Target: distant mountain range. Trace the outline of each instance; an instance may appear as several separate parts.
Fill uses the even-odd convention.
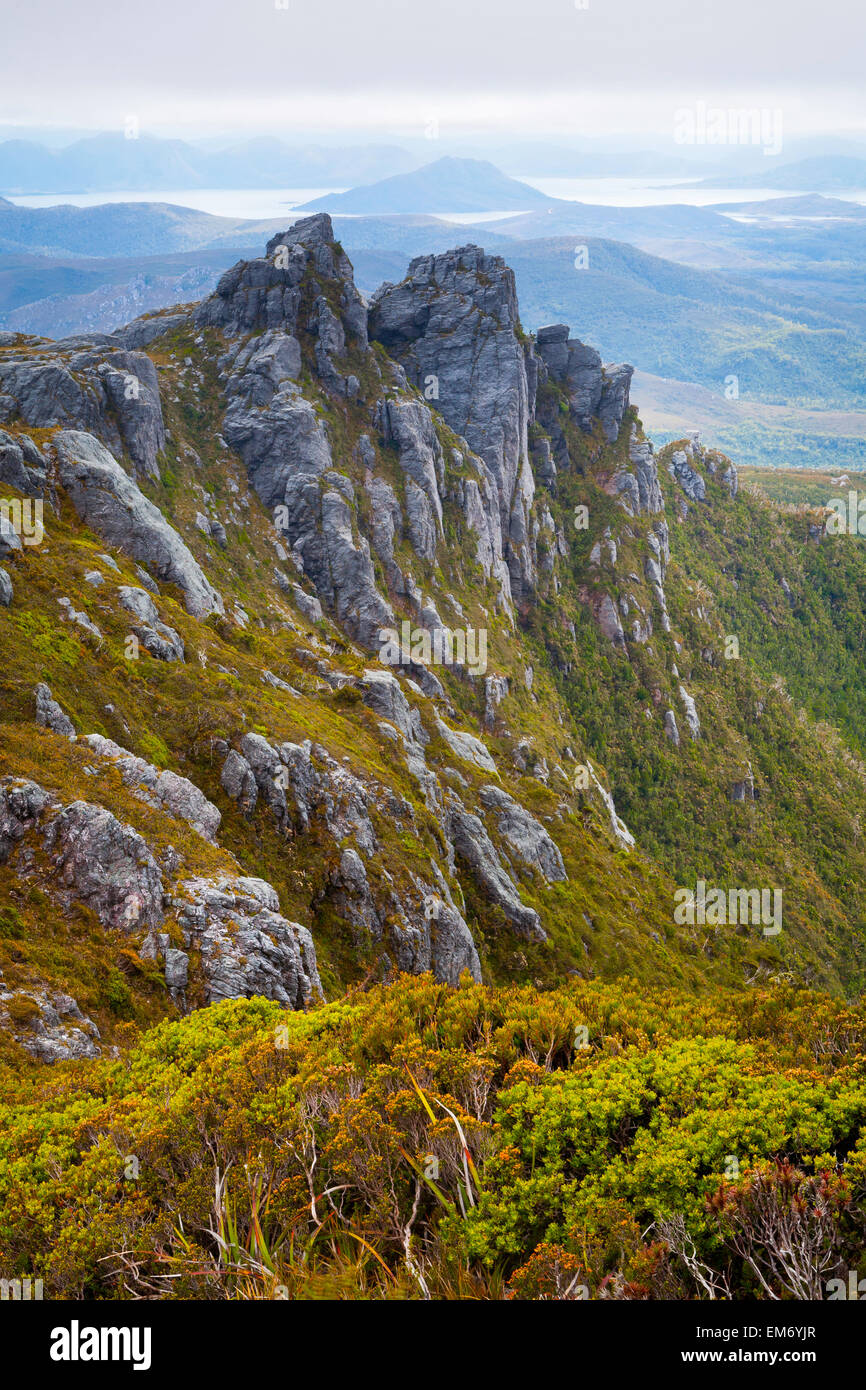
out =
[[[866,158],[849,156],[812,157],[744,175],[704,178],[689,187],[709,186],[714,188],[749,187],[816,192],[848,191],[866,188]]]
[[[523,210],[558,204],[560,200],[551,198],[528,184],[511,178],[487,161],[446,156],[409,173],[393,176],[365,186],[355,187],[342,194],[331,193],[302,204],[296,211],[328,211],[333,214],[479,213],[492,211]]]
[[[405,150],[394,146],[362,145],[347,147],[295,146],[273,137],[256,138],[217,150],[205,149],[180,140],[163,140],[143,134],[129,139],[122,133],[106,133],[78,140],[62,149],[52,149],[30,140],[11,140],[0,143],[0,193],[18,195],[211,188],[314,188],[333,184],[343,185],[378,179],[409,170],[420,162]]]
[[[384,280],[402,280],[411,258],[471,242],[506,256],[516,275],[526,330],[554,322],[571,322],[608,360],[628,358],[651,380],[676,383],[677,400],[746,459],[823,456],[853,467],[863,454],[850,419],[820,422],[819,412],[857,412],[866,409],[866,305],[862,288],[866,263],[866,208],[819,194],[708,206],[609,207],[550,198],[484,161],[447,157],[323,200],[355,268],[357,285],[369,296]],[[296,220],[299,209],[265,221],[218,216],[181,206],[153,202],[28,208],[0,198],[0,327],[54,337],[78,331],[111,329],[134,314],[207,295],[226,268]],[[434,212],[467,214],[479,208],[511,212],[496,221],[456,227]],[[653,389],[654,425],[670,416],[670,385]],[[729,377],[737,378],[738,408],[728,410],[723,390]],[[774,411],[790,407],[789,429]]]

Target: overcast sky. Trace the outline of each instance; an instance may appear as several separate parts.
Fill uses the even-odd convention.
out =
[[[863,69],[865,26],[863,0],[587,0],[514,0],[177,0],[0,0],[3,39],[0,55],[0,122],[119,129],[131,114],[155,133],[196,134],[242,130],[296,137],[323,131],[394,139],[423,134],[426,123],[437,117],[444,134],[522,135],[668,131],[674,109],[701,101],[717,106],[781,107],[788,133],[835,129],[866,132]]]

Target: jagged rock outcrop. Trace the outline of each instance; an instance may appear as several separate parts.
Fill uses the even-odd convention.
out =
[[[399,891],[389,890],[377,898],[372,889],[364,862],[354,849],[347,848],[342,851],[339,867],[333,875],[326,896],[333,906],[352,927],[362,950],[372,942],[385,948],[381,964],[386,973],[392,964],[396,969],[414,973],[430,971],[444,983],[456,985],[465,969],[477,980],[481,979],[480,962],[468,925],[454,903],[444,879],[439,876],[436,888],[415,877]]]
[[[84,735],[82,741],[98,756],[109,760],[116,765],[124,782],[138,799],[165,812],[174,818],[184,820],[205,839],[214,844],[221,819],[221,813],[190,780],[168,769],[159,769],[108,739],[96,734]]]
[[[45,683],[39,683],[35,689],[35,712],[36,722],[39,726],[47,728],[53,732],[72,741],[76,740],[76,733],[73,723],[53,697],[50,689]]]
[[[49,1063],[95,1057],[100,1054],[99,1031],[95,1023],[83,1014],[75,999],[66,993],[39,988],[29,988],[16,992],[0,988],[0,1027],[10,1032],[22,1048],[40,1061]],[[10,1003],[15,1007],[15,1017],[10,1012]]]
[[[551,377],[565,389],[574,418],[584,432],[591,433],[596,419],[600,420],[609,443],[615,443],[629,404],[629,392],[633,368],[625,364],[603,365],[601,357],[595,349],[571,337],[569,327],[563,323],[540,328],[536,338],[536,351]]]
[[[153,599],[145,590],[130,586],[121,586],[118,590],[118,597],[122,606],[140,621],[132,629],[144,648],[158,659],[165,661],[185,661],[184,643],[177,631],[162,622]]]
[[[47,822],[43,843],[50,854],[61,898],[86,903],[104,926],[126,932],[159,925],[163,920],[163,879],[162,872],[144,838],[131,826],[120,821],[105,807],[84,801],[77,801],[63,807]]]
[[[0,568],[0,605],[7,607],[11,605],[14,595],[14,587],[10,576],[5,569]]]
[[[706,497],[706,484],[700,472],[694,468],[691,461],[692,450],[690,446],[688,449],[677,450],[672,453],[669,467],[671,472],[687,497],[694,503],[703,502]]]
[[[538,940],[545,940],[546,936],[537,913],[521,901],[517,887],[505,869],[481,819],[467,810],[458,796],[451,791],[447,798],[449,833],[457,855],[474,876],[482,892],[493,904],[501,909],[507,919],[520,934]]]
[[[314,944],[309,929],[280,915],[277,891],[262,879],[228,874],[174,879],[182,862],[174,851],[164,854],[160,864],[142,835],[130,825],[121,823],[107,808],[83,800],[66,804],[31,780],[5,778],[0,783],[0,863],[11,863],[18,874],[29,876],[36,872],[35,847],[47,852],[49,868],[46,885],[61,910],[81,902],[90,908],[103,926],[141,940],[140,955],[163,963],[167,984],[176,1002],[185,1008],[192,950],[199,956],[207,1001],[260,994],[299,1009],[321,992]],[[201,832],[215,832],[219,813],[188,780],[156,770],[99,735],[86,739],[93,752],[117,762],[124,780],[143,801],[173,816],[180,815]],[[168,911],[175,911],[185,949],[175,946],[165,923]]]
[[[195,324],[221,328],[228,338],[271,332],[294,334],[298,328],[303,283],[308,272],[321,280],[341,283],[339,301],[341,328],[346,327],[361,347],[366,345],[367,326],[365,305],[354,285],[351,264],[336,244],[328,214],[319,214],[302,219],[270,240],[263,258],[239,262],[220,279],[215,293],[195,310]],[[333,351],[341,345],[340,331],[334,326],[327,302],[317,295],[314,306],[315,322],[325,351]]]
[[[355,513],[355,490],[350,480],[335,467],[327,427],[296,384],[301,365],[300,332],[312,334],[315,369],[323,388],[344,395],[357,395],[357,378],[338,369],[347,349],[367,350],[366,310],[353,282],[351,265],[335,243],[329,217],[321,215],[305,219],[270,242],[264,258],[240,263],[222,277],[215,294],[197,309],[197,323],[221,328],[231,344],[221,360],[227,403],[222,436],[244,461],[252,487],[267,507],[298,568],[312,582],[319,600],[356,639],[370,649],[376,646],[379,629],[394,621],[393,609],[376,585],[369,540],[359,529]],[[330,307],[330,298],[337,302],[339,314]]]
[[[312,937],[308,929],[280,915],[278,895],[271,885],[259,878],[239,876],[213,879],[198,878],[181,881],[172,900],[183,935],[185,953],[158,941],[160,948],[171,953],[168,961],[174,994],[181,997],[187,985],[189,950],[200,951],[206,986],[206,1001],[262,995],[298,1010],[322,993]]]
[[[36,427],[64,426],[94,434],[113,453],[127,452],[136,472],[154,478],[159,476],[158,458],[166,443],[157,372],[151,359],[143,352],[119,350],[93,351],[87,339],[72,339],[52,345],[50,350],[29,351],[20,359],[6,354],[0,361],[0,395],[14,402],[2,417]],[[41,491],[38,450],[16,441],[21,457],[17,462],[19,476],[23,469],[28,484],[24,491]],[[16,466],[13,446],[11,462],[0,461],[1,473]],[[3,435],[0,445],[10,450]]]
[[[149,569],[162,580],[175,584],[181,589],[187,610],[198,618],[224,611],[223,600],[207,579],[198,563],[178,534],[155,505],[149,501],[103,445],[92,434],[76,431],[60,431],[53,437],[59,479],[80,518],[107,542]]]
[[[479,796],[483,806],[493,814],[498,833],[511,851],[524,865],[539,872],[547,882],[565,881],[567,877],[560,850],[549,834],[535,817],[501,787],[486,785],[480,789]]]
[[[5,863],[27,837],[38,834],[42,847],[48,852],[54,891],[61,903],[82,902],[91,908],[103,926],[127,932],[157,925],[163,921],[163,874],[144,839],[133,827],[122,823],[105,807],[81,800],[63,806],[56,797],[31,780],[4,778],[0,784],[0,863]],[[32,855],[31,847],[25,846],[28,862]]]
[[[246,734],[241,741],[241,754],[253,774],[260,798],[269,808],[281,829],[287,830],[293,826],[304,833],[315,815],[322,819],[335,842],[340,843],[351,836],[364,854],[372,855],[379,844],[369,815],[378,789],[368,785],[319,745],[307,740],[302,744],[284,743],[275,748],[260,734]],[[240,780],[230,771],[227,779],[239,789],[239,800],[245,785],[242,769]],[[292,793],[293,809],[289,808],[286,791]]]
[[[654,515],[664,510],[664,501],[659,484],[657,466],[652,443],[638,438],[637,427],[633,424],[629,441],[629,453],[630,469],[618,469],[610,480],[607,491],[616,496],[630,516]]]
[[[14,436],[0,429],[0,482],[8,484],[28,497],[42,497],[46,491],[47,483],[46,460],[28,435]]]
[[[398,285],[385,284],[371,299],[370,332],[404,368],[409,381],[427,397],[451,427],[487,465],[494,480],[498,496],[502,544],[515,596],[532,590],[535,570],[529,538],[534,485],[528,450],[528,430],[534,403],[534,372],[527,367],[531,352],[518,337],[519,321],[514,275],[499,256],[487,256],[479,247],[470,245],[438,255],[418,257],[411,262],[406,278]]]
[[[699,738],[701,733],[701,726],[694,699],[681,684],[678,691],[683,705],[685,719],[693,739]]]

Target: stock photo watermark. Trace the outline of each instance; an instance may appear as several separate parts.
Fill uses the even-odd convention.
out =
[[[782,930],[782,890],[775,888],[733,888],[726,890],[708,886],[705,880],[699,880],[694,888],[680,888],[675,893],[674,922],[678,925],[761,926],[764,937],[777,936]]]
[[[780,108],[757,107],[753,108],[716,107],[699,100],[694,106],[678,108],[674,114],[674,141],[681,145],[748,145],[761,147],[765,156],[774,156],[781,153],[783,146],[783,114]]]
[[[464,629],[436,628],[432,633],[425,628],[414,627],[408,620],[404,620],[399,631],[394,628],[382,628],[379,633],[379,661],[386,666],[408,666],[415,665],[455,667],[465,668],[473,675],[481,675],[487,672],[487,630],[468,627]]]

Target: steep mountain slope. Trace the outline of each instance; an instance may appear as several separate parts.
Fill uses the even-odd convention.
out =
[[[405,279],[364,303],[327,216],[314,216],[272,240],[263,257],[235,265],[199,307],[142,318],[115,334],[55,342],[0,339],[2,734],[0,798],[0,1020],[9,1062],[93,1055],[157,1016],[256,993],[296,1009],[398,971],[553,986],[568,974],[741,987],[782,973],[844,992],[860,987],[866,962],[863,824],[862,549],[856,537],[827,535],[820,513],[786,513],[738,490],[734,465],[689,439],[655,457],[629,401],[630,367],[606,365],[561,324],[524,334],[511,270],[472,245],[413,262]],[[783,894],[783,914],[734,921],[677,919],[677,891],[697,884]]]

